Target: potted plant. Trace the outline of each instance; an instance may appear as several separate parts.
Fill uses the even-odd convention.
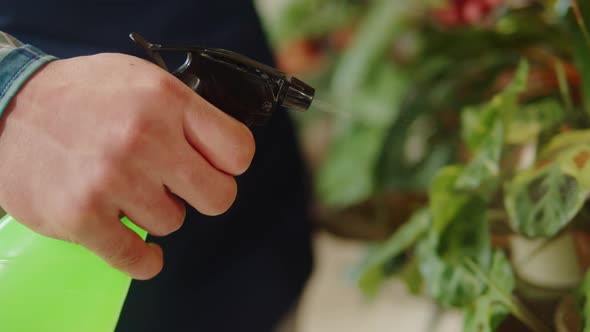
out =
[[[515,0],[395,1],[312,1],[307,17],[323,12],[317,6],[342,6],[350,16],[297,37],[315,45],[315,74],[319,95],[328,100],[329,113],[301,118],[302,139],[319,127],[324,140],[313,162],[321,221],[344,235],[379,242],[360,264],[359,287],[369,296],[377,294],[383,281],[392,276],[402,276],[412,291],[427,295],[442,306],[464,310],[464,331],[516,330],[508,325],[516,321],[520,329],[535,331],[567,330],[579,326],[590,332],[590,274],[585,274],[590,262],[589,194],[590,190],[590,34],[586,23],[590,21],[590,3],[572,0]],[[346,30],[346,43],[329,43]]]

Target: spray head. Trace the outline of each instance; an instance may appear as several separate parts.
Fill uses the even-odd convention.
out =
[[[142,47],[157,65],[170,72],[202,97],[223,111],[249,126],[265,124],[276,110],[281,107],[298,111],[307,111],[313,101],[315,90],[305,83],[278,70],[236,53],[221,49],[197,47],[164,47],[160,45],[150,43],[137,33],[131,33],[130,38]],[[174,70],[170,71],[161,55],[166,52],[186,53],[186,58],[184,63]]]
[[[286,108],[299,111],[307,111],[310,107],[314,97],[315,90],[305,83],[294,77],[289,78],[289,83],[286,94],[283,100],[282,105]]]

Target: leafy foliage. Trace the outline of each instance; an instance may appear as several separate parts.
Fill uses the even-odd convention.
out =
[[[426,231],[431,224],[431,219],[427,209],[423,209],[417,211],[407,223],[405,224],[395,233],[376,251],[371,254],[367,260],[367,263],[363,265],[361,276],[359,280],[359,285],[366,295],[371,296],[375,295],[385,277],[385,266],[391,259],[399,256],[416,242]]]
[[[468,252],[473,248],[478,250],[470,254],[476,256],[487,256],[487,249],[482,241],[474,241],[469,237],[475,235],[479,240],[486,237],[478,233],[482,231],[482,221],[475,220],[474,227],[469,227],[460,234],[454,235],[452,246],[444,249],[441,241],[433,229],[417,245],[416,249],[420,270],[424,283],[426,293],[439,303],[445,306],[462,307],[474,301],[483,291],[483,284],[469,272],[460,260],[461,251]],[[472,225],[472,223],[462,223],[461,225]]]
[[[326,0],[298,0],[286,4],[273,16],[266,16],[264,22],[270,38],[274,45],[279,46],[286,41],[296,39],[314,37],[320,36],[346,23],[361,13],[363,8],[358,1]]]
[[[433,225],[438,234],[442,234],[447,227],[457,216],[465,206],[469,203],[471,198],[469,194],[459,192],[455,190],[457,180],[463,172],[463,168],[458,166],[449,166],[440,170],[437,174],[431,186],[429,195],[430,201],[430,207],[433,218]]]
[[[468,271],[463,262],[466,256],[476,261],[486,270],[489,266],[491,252],[485,202],[481,197],[455,191],[458,176],[464,171],[461,167],[449,166],[440,171],[433,182],[430,193],[430,209],[433,220],[433,226],[425,237],[417,243],[416,250],[421,274],[425,282],[426,292],[443,305],[458,307],[467,305],[475,300],[481,293],[484,285]]]
[[[345,206],[361,200],[369,196],[373,189],[374,184],[371,171],[379,150],[379,143],[382,139],[384,133],[378,129],[372,129],[370,130],[360,127],[350,129],[349,133],[335,144],[326,157],[327,159],[320,171],[317,184],[318,191],[324,198],[327,203],[333,206]]]
[[[494,252],[491,267],[489,272],[485,273],[479,270],[473,271],[474,274],[484,278],[487,287],[480,297],[467,308],[464,318],[464,332],[490,332],[496,329],[504,318],[510,313],[514,305],[511,299],[511,294],[515,287],[515,280],[510,263],[506,257],[502,252],[498,250]]]
[[[565,111],[563,107],[558,101],[553,98],[548,98],[537,102],[522,106],[519,111],[512,115],[512,119],[506,132],[505,141],[509,144],[525,144],[529,142],[535,142],[542,133],[555,129],[565,118]]]
[[[376,295],[384,281],[393,275],[401,276],[412,292],[424,292],[441,305],[465,310],[464,332],[493,331],[508,314],[514,315],[535,332],[548,330],[514,299],[515,280],[510,262],[502,251],[492,248],[490,220],[509,225],[513,232],[521,236],[551,238],[568,228],[584,207],[590,192],[590,59],[590,2],[574,0],[499,1],[491,8],[490,1],[449,1],[446,8],[432,7],[433,1],[397,1],[381,0],[365,2],[342,0],[342,12],[316,26],[308,35],[324,41],[332,39],[328,26],[338,26],[351,17],[341,13],[355,11],[354,31],[347,46],[341,49],[325,48],[332,60],[323,77],[325,97],[336,106],[331,117],[335,129],[331,146],[317,176],[316,187],[321,204],[334,208],[343,208],[390,191],[416,191],[428,196],[428,205],[416,211],[411,218],[384,242],[372,250],[360,267],[359,286],[368,297]],[[580,290],[585,317],[590,317],[588,302],[588,275]],[[464,7],[471,3],[481,9],[481,17],[473,23]],[[307,2],[326,8],[338,0],[305,0],[292,8]],[[309,6],[307,12],[299,10],[299,19],[314,15]],[[323,15],[319,6],[316,15]]]
[[[581,74],[582,80],[582,95],[585,111],[590,115],[590,63],[588,60],[590,57],[590,38],[588,32],[587,22],[590,22],[590,4],[586,1],[576,1],[575,4],[574,10],[568,12],[569,16],[569,22],[572,29],[574,52],[574,58]]]
[[[581,137],[575,133],[569,133],[565,135],[556,136],[553,142],[549,144],[549,151],[558,151],[543,165],[538,165],[517,175],[511,182],[506,185],[505,196],[505,205],[510,218],[511,226],[523,234],[531,237],[540,236],[548,237],[554,235],[570,222],[580,209],[586,200],[590,191],[590,167],[587,162],[590,157],[590,144],[578,141],[571,140],[572,137]]]
[[[476,153],[472,160],[467,165],[464,172],[459,177],[456,185],[458,190],[484,190],[487,192],[493,192],[499,179],[500,173],[500,165],[499,165],[503,143],[504,133],[504,125],[498,117],[490,126],[489,131],[476,148]]]
[[[519,66],[513,80],[504,91],[497,95],[489,102],[479,107],[469,107],[462,114],[462,124],[463,138],[469,147],[473,150],[475,154],[471,161],[467,164],[466,168],[457,181],[457,188],[465,190],[479,190],[489,194],[495,191],[500,175],[500,158],[505,139],[505,129],[518,108],[517,97],[526,89],[528,73],[528,63],[524,60]]]

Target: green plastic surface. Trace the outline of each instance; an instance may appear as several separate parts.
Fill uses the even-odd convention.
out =
[[[114,330],[131,281],[129,277],[112,268],[92,253],[81,246],[45,237],[33,232],[16,221],[11,216],[7,215],[0,219],[0,332],[108,332]],[[145,239],[146,233],[126,220],[122,221]]]

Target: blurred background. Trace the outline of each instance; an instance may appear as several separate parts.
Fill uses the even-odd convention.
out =
[[[349,331],[462,331],[492,331],[500,325],[498,317],[520,317],[524,325],[503,323],[505,331],[575,331],[562,326],[558,318],[564,295],[579,285],[587,265],[588,247],[580,245],[587,229],[571,221],[585,218],[587,192],[564,198],[561,206],[550,206],[541,199],[549,190],[544,175],[528,173],[543,159],[542,148],[552,142],[566,148],[578,141],[590,142],[588,123],[590,52],[590,38],[585,27],[589,14],[587,1],[541,0],[257,0],[257,5],[272,44],[278,68],[311,83],[317,90],[316,99],[309,113],[292,114],[297,123],[300,142],[314,180],[315,271],[286,331],[310,332]],[[506,294],[526,294],[521,299],[532,302],[533,315],[518,304],[494,299],[485,275],[499,282],[504,280]],[[415,258],[414,242],[424,254],[431,225],[439,231],[432,260]],[[477,274],[454,258],[469,256],[484,274]],[[478,286],[468,301],[471,288],[462,284],[475,273]],[[428,206],[433,221],[426,221],[420,211]],[[517,184],[523,184],[532,198],[527,202]],[[576,182],[571,189],[585,186],[580,177],[572,174]],[[453,176],[454,190],[443,191],[449,178]],[[465,223],[481,225],[481,230],[465,230]],[[452,238],[440,228],[455,224],[452,233]],[[535,215],[520,223],[519,215]],[[531,190],[540,181],[544,183],[534,194]],[[562,139],[569,131],[578,136]],[[446,166],[459,165],[460,171]],[[503,269],[503,276],[493,274]]]

